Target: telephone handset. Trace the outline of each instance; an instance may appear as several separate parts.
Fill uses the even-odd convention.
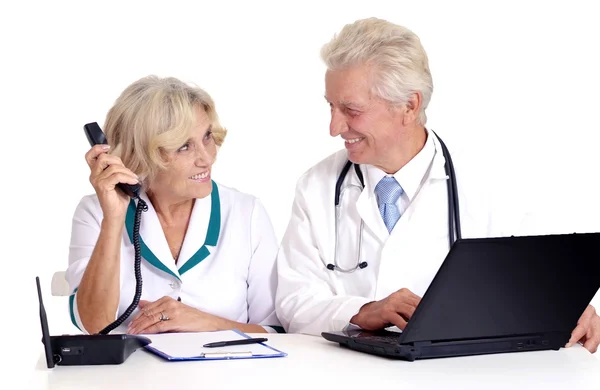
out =
[[[135,250],[134,269],[134,273],[136,281],[136,285],[135,294],[132,302],[124,313],[112,323],[99,332],[99,334],[106,334],[115,329],[128,318],[138,305],[141,297],[142,287],[141,264],[141,252],[139,234],[140,220],[142,211],[147,211],[148,207],[145,201],[139,195],[141,188],[141,184],[132,185],[125,183],[118,183],[117,185],[121,190],[132,198],[137,199],[137,204],[134,218],[133,231],[133,237],[132,242]],[[84,124],[84,130],[87,138],[91,146],[98,144],[107,144],[107,140],[99,125],[95,122]]]
[[[87,138],[91,146],[99,144],[107,144],[107,140],[103,132],[97,123],[98,122],[93,122],[84,125],[84,130]],[[141,189],[141,185],[137,184],[133,185],[125,183],[120,183],[116,185],[126,194],[132,198],[138,198]]]

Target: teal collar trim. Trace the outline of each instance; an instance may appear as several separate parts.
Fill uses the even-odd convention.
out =
[[[75,288],[72,294],[70,295],[69,300],[69,305],[70,317],[71,321],[75,327],[81,331],[81,330],[75,318],[74,309],[74,301],[76,293],[78,290],[78,288]]]
[[[207,232],[203,246],[179,269],[180,276],[205,259],[210,253],[206,245],[216,247],[220,233],[221,221],[221,211],[219,191],[216,183],[212,180],[211,207],[211,212]]]
[[[211,205],[211,212],[207,232],[203,246],[179,269],[179,275],[176,275],[157,258],[144,242],[141,236],[139,237],[141,253],[142,257],[155,267],[175,277],[181,281],[180,276],[201,262],[210,254],[207,245],[213,246],[217,245],[220,232],[221,219],[220,200],[218,188],[216,183],[212,180]],[[133,243],[133,230],[136,207],[135,201],[131,199],[126,216],[126,227],[130,241]]]
[[[271,326],[273,325],[269,326],[274,329],[277,333],[286,333],[285,329],[281,326]]]

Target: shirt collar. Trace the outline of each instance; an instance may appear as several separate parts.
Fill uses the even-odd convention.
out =
[[[365,165],[367,173],[367,179],[371,188],[373,192],[376,185],[384,176],[393,176],[398,182],[408,197],[409,201],[413,199],[435,155],[435,146],[432,133],[426,130],[427,138],[424,147],[404,166],[394,174],[386,174],[383,170],[371,165]]]

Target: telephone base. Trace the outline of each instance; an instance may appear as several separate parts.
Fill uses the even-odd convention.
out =
[[[73,335],[51,336],[50,341],[53,363],[57,365],[71,366],[84,365],[115,365],[123,363],[130,355],[138,349],[150,344],[151,340],[147,337],[127,334],[107,335]],[[48,368],[55,366],[48,362]]]

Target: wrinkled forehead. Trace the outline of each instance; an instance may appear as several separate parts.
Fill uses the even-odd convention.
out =
[[[338,70],[327,70],[325,77],[325,99],[330,103],[337,105],[366,105],[371,99],[371,87],[372,73],[371,68],[364,66],[357,66],[355,67]]]

